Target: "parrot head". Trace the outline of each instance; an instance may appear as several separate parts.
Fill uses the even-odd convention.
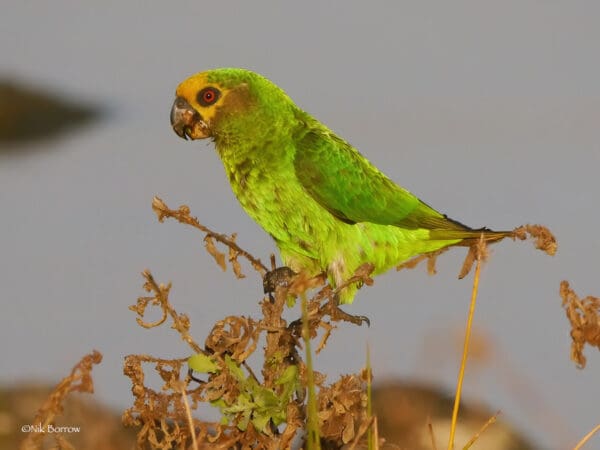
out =
[[[222,138],[230,140],[241,137],[247,138],[260,133],[266,134],[292,113],[295,106],[286,93],[270,81],[260,75],[245,69],[229,68],[221,68],[195,74],[182,82],[176,89],[176,97],[171,110],[170,118],[173,129],[178,136],[185,139],[200,139],[211,138],[217,142]]]

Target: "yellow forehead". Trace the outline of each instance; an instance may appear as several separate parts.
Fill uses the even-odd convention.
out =
[[[196,94],[207,84],[207,76],[203,73],[199,73],[191,76],[179,84],[176,91],[176,95],[179,97],[182,97],[189,101],[195,98]]]
[[[206,87],[211,86],[215,87],[221,90],[217,83],[208,83],[207,72],[202,72],[191,76],[178,85],[176,92],[176,96],[186,99],[190,105],[199,110],[209,110],[211,109],[222,100],[222,97],[214,104],[207,106],[201,106],[197,100],[197,95],[200,90]]]

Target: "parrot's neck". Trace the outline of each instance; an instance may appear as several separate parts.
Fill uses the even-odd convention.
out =
[[[227,170],[235,172],[243,166],[252,166],[253,169],[267,172],[278,168],[282,169],[294,157],[292,141],[296,129],[302,125],[299,118],[292,110],[288,110],[286,114],[274,115],[265,113],[232,118],[220,126],[214,135],[214,140],[217,151]]]

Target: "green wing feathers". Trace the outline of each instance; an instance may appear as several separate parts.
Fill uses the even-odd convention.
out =
[[[368,222],[384,225],[392,225],[408,229],[431,229],[430,239],[435,240],[466,239],[477,239],[483,233],[486,240],[495,241],[507,236],[511,232],[495,232],[485,228],[475,230],[445,216],[424,203],[411,193],[394,183],[351,146],[328,130],[312,129],[305,134],[296,142],[295,169],[297,178],[308,193],[322,206],[341,221],[350,224],[364,222]]]

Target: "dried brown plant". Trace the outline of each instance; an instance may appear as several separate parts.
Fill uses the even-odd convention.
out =
[[[562,305],[565,310],[566,314],[571,326],[571,331],[570,333],[572,341],[571,348],[571,358],[576,364],[578,368],[583,369],[586,365],[587,360],[583,353],[584,346],[587,344],[593,347],[600,349],[600,298],[591,296],[580,299],[570,286],[568,281],[565,280],[560,283],[560,295],[562,299]]]
[[[178,313],[169,300],[171,284],[158,284],[148,270],[143,272],[144,288],[150,295],[140,297],[130,309],[136,313],[138,324],[145,328],[153,328],[167,323],[170,317],[171,326],[187,344],[194,355],[188,361],[194,372],[188,371],[187,359],[165,359],[144,355],[128,355],[125,360],[124,373],[131,379],[134,404],[124,412],[123,420],[126,425],[138,427],[138,448],[169,448],[252,449],[287,449],[304,434],[307,424],[306,393],[310,370],[312,382],[318,393],[318,424],[323,445],[327,448],[339,448],[345,444],[355,445],[363,438],[372,422],[366,411],[366,374],[347,375],[329,386],[325,386],[325,376],[317,372],[302,358],[300,350],[304,344],[300,319],[289,323],[282,317],[285,308],[298,298],[307,296],[305,321],[308,325],[308,339],[320,338],[316,352],[324,347],[337,321],[352,318],[337,308],[336,293],[345,286],[352,283],[371,285],[372,265],[364,265],[343,285],[335,289],[326,283],[324,276],[310,277],[303,273],[296,274],[288,270],[270,270],[259,260],[237,245],[234,237],[217,233],[200,224],[185,205],[173,211],[159,198],[154,198],[153,207],[160,221],[170,217],[203,231],[206,250],[224,271],[229,264],[237,278],[245,277],[239,258],[246,259],[262,279],[267,272],[275,275],[263,282],[275,291],[260,300],[262,317],[258,319],[241,316],[229,316],[217,322],[201,346],[190,335],[191,324],[187,315]],[[191,416],[201,403],[209,403],[221,410],[221,423],[210,423]],[[261,337],[265,343],[262,353],[262,369],[260,375],[255,374],[249,363],[250,358],[258,359],[257,348]],[[162,378],[162,385],[154,389],[147,384],[145,373],[148,365]],[[144,318],[149,307],[159,307],[163,316],[157,321],[147,322]]]
[[[363,437],[367,430],[371,419],[367,413],[367,393],[365,389],[369,373],[365,371],[358,375],[344,375],[334,384],[319,391],[318,397],[319,421],[321,426],[320,431],[323,438],[336,448],[340,448],[346,444],[355,444]]]
[[[61,427],[56,425],[55,419],[63,413],[63,404],[67,396],[72,392],[93,393],[94,389],[91,373],[93,366],[100,363],[102,359],[101,353],[97,351],[93,352],[83,357],[72,369],[70,375],[62,379],[39,409],[33,421],[40,429],[35,432],[30,432],[20,445],[20,450],[31,450],[43,448],[44,440],[48,437],[52,437],[55,442],[55,448],[63,450],[69,450],[74,448],[65,437],[65,433],[61,432]],[[48,432],[50,427],[52,427],[52,431]]]
[[[260,302],[262,317],[229,316],[217,322],[201,346],[192,338],[190,317],[176,312],[169,299],[171,284],[157,284],[149,270],[144,271],[144,289],[150,294],[139,298],[130,309],[137,313],[137,323],[145,329],[165,325],[170,317],[171,326],[188,345],[193,356],[188,359],[164,359],[146,355],[128,355],[123,372],[131,379],[134,404],[123,413],[124,424],[138,427],[137,448],[250,449],[287,449],[304,437],[302,447],[335,449],[378,448],[379,443],[375,418],[371,417],[369,401],[370,368],[357,375],[345,375],[328,386],[324,375],[313,371],[310,354],[311,340],[319,339],[316,352],[322,350],[340,320],[361,323],[368,319],[351,316],[339,310],[336,300],[339,290],[350,284],[371,285],[372,264],[364,264],[344,283],[334,288],[328,284],[324,274],[314,277],[285,268],[276,268],[273,255],[270,269],[236,243],[236,236],[216,233],[200,223],[185,205],[173,210],[155,196],[152,206],[160,221],[173,218],[202,232],[206,250],[224,271],[229,265],[237,278],[245,277],[240,259],[245,259],[262,280],[267,295]],[[534,238],[536,247],[552,255],[556,250],[556,241],[547,228],[536,225],[527,225],[514,230],[512,239]],[[476,241],[471,244],[460,274],[461,278],[467,275],[475,261],[485,261],[487,254],[484,242]],[[205,422],[193,415],[201,403],[209,403],[221,411],[220,423]],[[429,273],[435,273],[435,261],[443,250],[418,257],[397,268],[411,268],[426,260]],[[285,308],[294,304],[297,299],[302,299],[303,318],[289,323],[283,317]],[[159,307],[163,315],[158,321],[148,322],[143,319],[149,307]],[[148,386],[146,370],[154,370],[162,380],[162,385],[155,388]],[[258,375],[251,369],[250,360],[263,366]],[[261,356],[257,349],[262,339],[265,343]],[[308,352],[302,356],[302,347]]]

